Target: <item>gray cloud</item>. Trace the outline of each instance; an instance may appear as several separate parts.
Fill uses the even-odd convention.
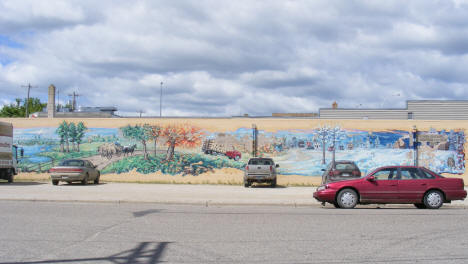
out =
[[[163,81],[163,113],[167,115],[216,116],[236,115],[247,113],[254,115],[269,115],[273,112],[317,112],[319,107],[330,107],[335,100],[343,107],[403,107],[406,99],[465,99],[468,95],[468,54],[467,21],[468,5],[466,1],[344,1],[184,1],[16,1],[4,0],[0,4],[0,34],[20,46],[14,46],[0,42],[0,101],[11,102],[16,97],[24,97],[25,92],[20,85],[30,82],[39,86],[33,93],[45,100],[47,86],[52,82],[60,89],[62,101],[74,90],[83,95],[78,101],[83,105],[115,105],[121,114],[136,115],[137,110],[144,110],[147,115],[159,115],[159,83]]]

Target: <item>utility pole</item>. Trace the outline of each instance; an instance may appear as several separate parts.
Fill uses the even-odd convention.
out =
[[[140,110],[138,111],[140,119],[142,117],[142,113],[146,113],[144,112],[146,111]]]
[[[68,96],[73,97],[72,102],[72,111],[75,111],[76,109],[76,98],[82,95],[76,94],[74,91],[73,94],[69,94]]]
[[[160,85],[160,119],[162,116],[162,90],[163,82],[161,82]]]
[[[28,85],[22,85],[22,87],[28,88],[27,95],[27,99],[25,105],[25,117],[28,118],[29,116],[29,104],[30,90],[31,88],[35,88],[38,86],[31,86],[31,85],[29,82]]]
[[[253,137],[252,146],[252,155],[253,157],[257,157],[258,153],[258,130],[256,124],[252,124],[252,139]]]

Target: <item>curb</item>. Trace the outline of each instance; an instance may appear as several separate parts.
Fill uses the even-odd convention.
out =
[[[314,202],[306,203],[287,202],[285,203],[250,203],[228,202],[218,202],[209,200],[203,201],[195,201],[191,202],[185,201],[146,201],[142,200],[138,201],[126,200],[78,200],[74,199],[70,200],[48,199],[32,199],[4,198],[0,198],[0,201],[5,201],[10,202],[14,201],[23,202],[44,202],[57,203],[61,202],[68,203],[91,203],[114,204],[135,204],[139,203],[146,204],[187,205],[195,205],[207,207],[214,206],[267,206],[290,207],[295,207],[293,208],[302,207],[327,208],[330,206],[323,206],[319,203]],[[412,204],[394,204],[390,205],[392,209],[409,209],[407,208],[415,209]],[[447,208],[468,209],[468,206],[463,204],[458,205],[448,204],[444,204],[442,208]],[[391,209],[385,205],[371,204],[373,205],[358,205],[358,209],[379,206],[377,209]]]

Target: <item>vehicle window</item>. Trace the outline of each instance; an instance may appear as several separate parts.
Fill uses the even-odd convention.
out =
[[[418,171],[418,175],[419,174],[421,178],[426,179],[434,179],[435,177],[435,176],[426,171],[425,171],[421,169],[419,169]]]
[[[383,169],[373,174],[374,178],[377,180],[393,180],[397,179],[397,172],[395,168],[389,168],[387,169]]]
[[[249,165],[273,165],[273,164],[272,160],[268,159],[254,159],[249,161]]]
[[[60,166],[69,166],[82,167],[84,166],[84,162],[81,160],[64,160],[66,161],[62,161],[59,165]]]
[[[416,168],[404,168],[402,169],[401,170],[401,178],[402,180],[419,179],[424,179],[427,177],[423,174],[421,174],[420,170]]]
[[[249,163],[249,165],[258,165],[258,160],[250,160]]]
[[[342,163],[340,164],[336,164],[335,168],[338,170],[355,170],[356,168],[357,167],[353,164],[349,163]]]

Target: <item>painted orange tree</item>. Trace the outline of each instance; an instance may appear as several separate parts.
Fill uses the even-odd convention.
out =
[[[163,128],[159,125],[149,125],[147,131],[146,129],[146,134],[147,132],[149,138],[154,142],[154,154],[156,157],[157,153],[157,141],[160,136],[161,136]]]
[[[167,143],[168,147],[166,155],[166,160],[172,160],[174,156],[174,150],[176,146],[195,147],[201,143],[202,135],[200,128],[194,126],[189,124],[176,124],[170,125],[165,126],[161,134],[167,139]]]

